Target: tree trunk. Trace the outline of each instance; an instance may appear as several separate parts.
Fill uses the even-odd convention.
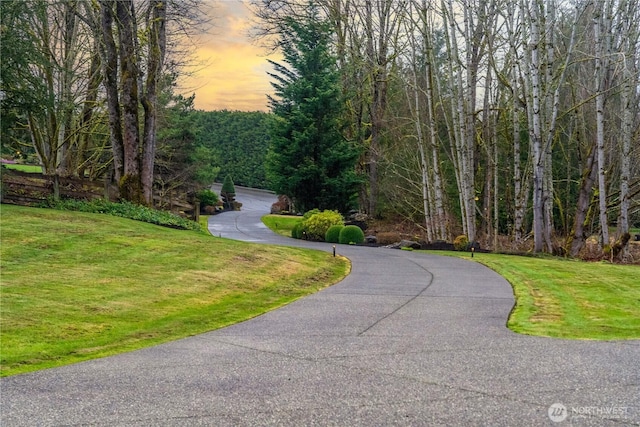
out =
[[[426,56],[425,73],[426,89],[425,87],[427,112],[429,123],[429,145],[431,149],[431,158],[433,182],[434,202],[435,206],[436,238],[440,240],[448,240],[450,236],[448,234],[447,220],[444,208],[444,200],[442,180],[440,168],[439,147],[437,132],[437,124],[434,105],[436,98],[434,92],[433,81],[434,79],[432,65],[434,61],[433,49],[429,34],[426,25],[426,0],[423,0],[422,6],[425,16],[425,25],[422,35],[424,39]]]
[[[553,145],[555,138],[555,123],[557,112],[556,97],[551,95],[559,94],[559,90],[560,84],[552,93],[554,75],[555,57],[555,39],[556,5],[554,1],[548,1],[546,5],[544,37],[545,42],[543,56],[545,72],[544,75],[544,87],[550,88],[544,92],[544,98],[546,102],[543,111],[544,125],[543,132],[545,164],[543,188],[544,220],[544,240],[547,252],[552,253],[554,249],[552,237],[554,231],[553,210],[554,203],[553,170]]]
[[[114,178],[119,185],[124,173],[124,146],[122,130],[121,112],[118,89],[118,55],[116,45],[113,36],[113,9],[114,3],[110,0],[100,0],[100,8],[101,12],[100,16],[102,35],[101,52],[103,68],[104,84],[107,101],[107,107],[109,119],[110,139],[112,150],[114,166]]]
[[[152,4],[152,16],[149,33],[149,46],[147,74],[145,95],[142,100],[144,111],[144,129],[142,155],[142,188],[144,201],[149,205],[153,205],[153,188],[154,166],[156,146],[156,115],[158,82],[162,68],[166,46],[166,4],[164,0],[155,0]]]
[[[493,134],[493,164],[492,164],[494,183],[494,195],[493,199],[494,221],[493,250],[498,252],[499,248],[498,246],[499,224],[499,196],[498,161],[498,147],[497,143],[498,139],[498,115],[494,113]]]
[[[77,3],[73,1],[68,1],[63,3],[62,20],[62,61],[59,82],[59,94],[61,107],[59,113],[59,126],[57,132],[57,149],[56,174],[60,176],[69,176],[71,173],[70,157],[71,151],[71,136],[73,124],[74,95],[73,97],[74,72],[74,66],[78,52],[77,40],[78,38],[78,26]]]
[[[458,42],[458,37],[452,0],[449,0],[447,6],[442,1],[442,9],[445,19],[445,38],[449,55],[448,61],[449,87],[452,113],[451,134],[454,135],[455,147],[452,151],[456,173],[457,183],[459,191],[460,205],[463,233],[468,237],[469,241],[475,240],[475,200],[473,175],[470,171],[470,162],[468,144],[468,116],[466,112],[469,107],[464,105],[466,101],[463,78],[463,73],[460,65],[462,61],[459,55]]]
[[[543,192],[544,172],[545,166],[544,161],[541,130],[541,99],[539,45],[540,43],[539,12],[538,5],[534,4],[531,9],[530,18],[531,42],[531,49],[529,67],[529,73],[531,80],[531,111],[530,115],[533,121],[530,127],[530,137],[533,155],[533,221],[534,243],[534,252],[542,252],[544,247],[544,205]]]
[[[638,83],[638,75],[633,58],[637,58],[637,52],[632,48],[638,39],[638,30],[630,16],[634,16],[631,8],[626,15],[625,28],[626,32],[623,36],[621,46],[625,53],[623,61],[623,85],[621,99],[623,112],[621,126],[620,174],[619,216],[618,217],[616,234],[617,240],[622,241],[622,237],[629,232],[629,206],[630,202],[629,185],[631,174],[630,162],[633,133],[632,129],[633,123],[633,109],[634,89]],[[629,246],[628,241],[620,251],[619,259],[624,261],[628,256]]]
[[[588,154],[586,167],[583,171],[574,220],[573,232],[570,238],[570,248],[569,252],[571,257],[576,257],[584,246],[586,237],[585,228],[585,223],[587,219],[591,198],[593,185],[596,178],[597,172],[595,157],[596,152],[595,147],[592,146]]]
[[[91,132],[90,126],[92,122],[93,114],[96,105],[99,87],[102,80],[102,75],[100,72],[101,61],[99,52],[101,48],[98,40],[95,40],[95,48],[88,73],[88,83],[78,128],[80,133],[78,140],[78,147],[74,165],[75,176],[84,176],[86,168],[87,153],[86,151],[89,143]]]
[[[530,138],[532,142],[533,166],[534,252],[541,252],[545,247],[550,252],[553,248],[551,237],[553,229],[553,211],[552,207],[553,197],[553,171],[551,161],[552,146],[556,136],[556,129],[560,100],[560,89],[562,88],[575,43],[576,22],[573,24],[569,43],[563,64],[554,72],[551,66],[554,59],[553,52],[541,52],[541,47],[548,51],[552,51],[554,47],[553,37],[548,36],[543,47],[542,45],[541,24],[541,18],[544,8],[556,8],[555,4],[533,3],[529,15],[529,23],[531,34],[531,48],[528,75],[531,94],[529,100]],[[545,28],[546,33],[555,32],[554,22],[548,22]],[[542,73],[542,65],[543,54],[547,61],[546,72]],[[555,19],[553,12],[548,10],[547,17],[551,20]],[[579,19],[580,14],[576,9],[575,20]]]
[[[374,32],[372,1],[365,1],[366,48],[371,91],[371,102],[369,108],[369,115],[371,123],[367,162],[369,175],[369,187],[368,212],[371,216],[376,214],[379,193],[378,186],[378,165],[384,117],[386,106],[386,86],[387,82],[386,67],[386,42],[382,34],[383,26],[380,22],[380,32],[379,43],[376,43]],[[378,18],[386,19],[385,15]]]
[[[409,102],[413,102],[412,118],[414,123],[416,134],[416,139],[419,156],[420,171],[421,181],[422,205],[424,217],[424,222],[427,232],[427,240],[433,241],[433,219],[430,214],[429,179],[429,170],[428,159],[426,152],[424,137],[424,132],[421,117],[422,114],[420,104],[420,98],[419,94],[417,72],[415,68],[417,62],[416,55],[415,40],[412,38],[410,43],[412,51],[412,58],[413,68],[412,66],[413,81],[412,86],[413,100],[409,99]]]
[[[602,11],[598,4],[594,8],[593,22],[595,49],[595,73],[596,91],[595,95],[596,109],[596,138],[598,173],[599,207],[599,215],[601,230],[601,246],[609,245],[609,240],[606,197],[605,157],[604,150],[605,141],[604,132],[604,72],[603,57],[604,55],[602,29]]]
[[[517,17],[515,5],[511,2],[507,2],[507,21],[509,37],[509,44],[511,56],[511,67],[509,79],[509,84],[511,88],[513,159],[514,217],[513,230],[513,235],[514,241],[518,244],[522,242],[525,231],[524,224],[526,209],[528,202],[528,179],[523,179],[521,152],[521,147],[520,122],[522,109],[520,95],[521,79],[520,58],[517,38],[517,34],[519,27],[515,26]]]
[[[119,183],[121,196],[127,200],[137,203],[143,203],[144,199],[142,194],[140,154],[140,137],[138,108],[139,104],[138,91],[138,77],[137,54],[135,46],[135,42],[137,35],[134,29],[134,22],[135,16],[133,0],[123,0],[116,2],[116,10],[118,33],[118,37],[120,48],[119,54],[121,91],[122,121],[124,153],[124,166],[123,175]]]
[[[495,170],[494,159],[493,153],[495,141],[492,134],[492,119],[493,115],[491,112],[490,100],[491,90],[485,90],[484,97],[482,115],[482,144],[485,149],[485,177],[482,218],[483,230],[487,239],[493,234],[493,213],[492,209],[493,199],[492,195],[495,190],[493,187],[493,174]],[[492,84],[491,80],[492,76],[491,67],[487,67],[486,76],[486,87],[490,88]]]

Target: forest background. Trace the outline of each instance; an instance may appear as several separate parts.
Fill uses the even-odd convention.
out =
[[[560,1],[452,0],[319,0],[312,3],[333,33],[331,49],[340,78],[342,137],[362,153],[355,169],[365,180],[359,191],[359,210],[377,218],[399,218],[421,228],[426,241],[449,240],[460,234],[494,248],[502,246],[576,255],[583,251],[588,237],[593,235],[604,254],[617,244],[619,257],[626,257],[631,228],[640,226],[640,158],[639,5],[637,0]],[[270,112],[196,111],[193,98],[175,93],[184,72],[192,37],[207,25],[198,0],[46,1],[0,1],[2,17],[1,63],[2,157],[30,159],[42,165],[45,173],[100,178],[111,173],[126,197],[149,203],[151,191],[192,191],[230,174],[238,185],[269,188],[263,164],[270,145]],[[276,48],[285,18],[304,24],[311,2],[290,0],[252,0],[256,41]]]

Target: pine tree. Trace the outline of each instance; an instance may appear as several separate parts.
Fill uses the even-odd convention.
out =
[[[231,210],[235,210],[235,186],[231,176],[230,175],[226,175],[223,182],[221,189],[221,195],[223,199],[223,204],[225,209]]]
[[[356,148],[343,137],[340,131],[340,124],[343,111],[340,96],[339,76],[335,59],[329,51],[330,35],[329,26],[321,20],[315,7],[309,4],[306,17],[296,19],[290,18],[283,20],[279,28],[279,45],[283,52],[285,65],[270,60],[276,71],[268,74],[274,79],[275,96],[269,99],[274,118],[270,128],[271,144],[267,159],[267,175],[273,190],[290,198],[298,211],[306,211],[313,208],[326,209],[335,209],[345,212],[355,207],[360,181],[355,171],[355,165],[359,154]]]

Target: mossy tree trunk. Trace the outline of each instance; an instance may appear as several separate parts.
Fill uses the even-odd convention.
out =
[[[157,87],[166,48],[166,0],[154,0],[149,3],[151,18],[145,32],[147,36],[146,44],[147,60],[145,71],[141,71],[140,62],[142,54],[138,33],[134,0],[123,0],[116,2],[100,0],[103,43],[102,45],[106,76],[105,83],[109,109],[111,138],[113,150],[115,174],[119,186],[121,198],[136,203],[153,205],[153,188],[156,136]],[[143,127],[140,126],[140,105],[144,110]],[[118,49],[114,41],[113,22],[118,39]],[[146,78],[142,89],[142,77],[142,72],[146,72]],[[117,79],[112,75],[119,70],[119,88]]]

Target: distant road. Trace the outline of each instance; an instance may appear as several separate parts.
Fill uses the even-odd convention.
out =
[[[264,214],[268,214],[273,203],[277,201],[277,196],[274,192],[267,190],[256,189],[238,186],[234,186],[236,191],[236,200],[243,203],[242,210],[245,211],[259,211]],[[211,187],[219,196],[222,185],[223,184],[217,183]]]

